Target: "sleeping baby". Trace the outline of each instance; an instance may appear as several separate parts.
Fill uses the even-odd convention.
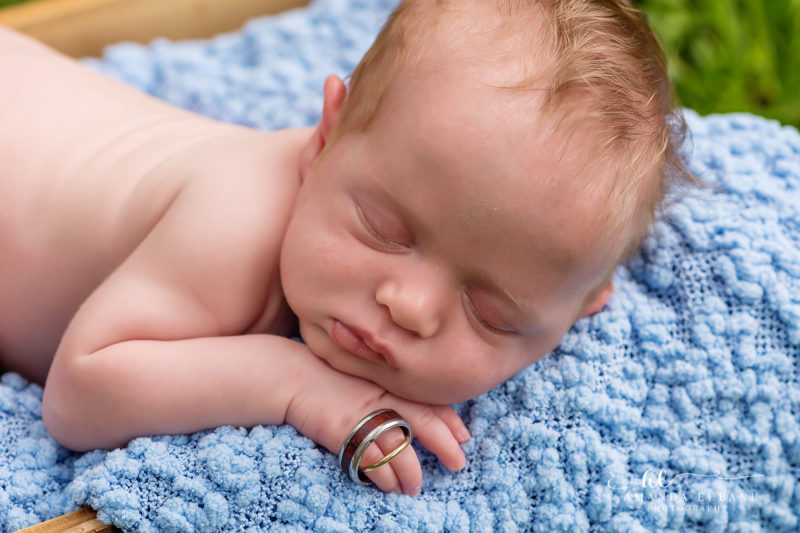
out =
[[[409,440],[412,434],[450,470],[463,468],[467,427],[448,405],[481,395],[550,352],[576,321],[603,308],[612,292],[612,273],[644,237],[668,186],[687,177],[677,154],[683,123],[673,105],[662,54],[642,15],[625,0],[460,1],[414,0],[401,2],[346,84],[334,75],[325,80],[322,115],[317,127],[267,132],[221,123],[177,109],[94,72],[10,30],[0,28],[0,276],[0,366],[44,384],[43,419],[53,439],[74,450],[119,447],[138,436],[192,432],[222,425],[288,424],[336,454],[353,479],[374,482],[381,490],[418,494],[422,485],[421,467]]]

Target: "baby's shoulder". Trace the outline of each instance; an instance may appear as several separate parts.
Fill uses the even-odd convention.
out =
[[[181,271],[172,278],[185,285],[186,292],[203,301],[213,314],[233,320],[244,326],[263,316],[265,305],[273,309],[281,296],[279,276],[280,250],[299,186],[299,181],[274,146],[270,146],[270,137],[256,134],[211,142],[174,169],[188,174],[183,186],[159,223],[166,244],[154,258],[164,269]]]
[[[286,149],[298,149],[285,142],[284,132],[260,132],[253,130],[234,128],[230,133],[198,146],[184,158],[184,166],[175,172],[185,172],[187,176],[181,195],[183,207],[187,212],[187,223],[196,225],[204,231],[212,231],[227,241],[214,243],[217,247],[228,248],[247,242],[269,247],[280,246],[299,188],[298,170],[291,162],[297,159],[287,155]]]

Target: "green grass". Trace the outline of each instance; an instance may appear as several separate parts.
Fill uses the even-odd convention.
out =
[[[0,0],[0,8],[8,6],[25,2],[34,1],[32,0]]]
[[[645,13],[667,52],[671,76],[681,104],[702,113],[745,111],[776,119],[800,128],[800,0],[633,0]]]

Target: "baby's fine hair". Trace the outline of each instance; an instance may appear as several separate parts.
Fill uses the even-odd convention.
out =
[[[675,185],[693,181],[679,153],[686,131],[682,113],[675,100],[667,74],[665,56],[644,15],[627,0],[404,0],[395,9],[372,46],[350,76],[349,91],[333,138],[369,127],[402,66],[426,54],[426,37],[437,30],[449,12],[465,7],[494,7],[502,23],[498,28],[511,43],[525,42],[532,62],[545,51],[548,67],[535,71],[532,77],[503,88],[523,92],[529,90],[545,95],[545,110],[556,115],[569,126],[589,125],[598,154],[614,161],[615,178],[607,189],[608,204],[616,213],[617,223],[637,226],[626,230],[628,241],[620,250],[620,261],[638,247],[668,191]],[[631,224],[634,218],[642,223]]]

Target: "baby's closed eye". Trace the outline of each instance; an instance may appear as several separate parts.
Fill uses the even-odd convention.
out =
[[[388,217],[380,215],[369,208],[364,208],[356,201],[355,209],[362,226],[375,242],[382,246],[386,247],[386,251],[407,251],[413,244],[413,237],[408,231],[401,227],[401,223],[391,221]]]
[[[518,333],[516,329],[505,321],[502,317],[500,312],[497,308],[478,296],[474,295],[470,295],[470,291],[464,291],[463,297],[466,313],[476,321],[478,325],[491,332],[498,335],[513,335]]]

